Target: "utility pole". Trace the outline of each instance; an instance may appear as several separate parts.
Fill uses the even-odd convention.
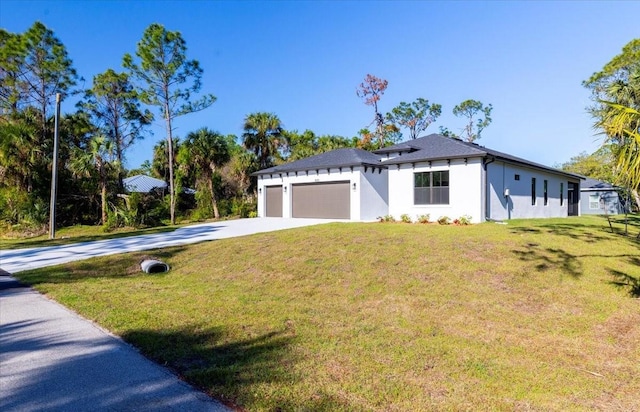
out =
[[[57,193],[57,175],[58,151],[59,129],[60,105],[60,93],[56,93],[56,100],[55,122],[54,131],[54,145],[52,169],[51,193],[50,206],[49,235],[49,239],[55,239],[55,213]]]

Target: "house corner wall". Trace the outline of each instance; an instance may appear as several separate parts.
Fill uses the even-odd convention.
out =
[[[568,187],[569,179],[561,175],[521,165],[512,164],[506,162],[496,161],[487,165],[488,207],[488,217],[493,220],[505,220],[517,218],[535,218],[568,217]],[[544,197],[544,180],[547,180],[547,201],[545,205]],[[535,178],[535,202],[532,202],[533,195],[532,190],[532,178]],[[509,195],[505,196],[507,190]]]
[[[389,187],[388,170],[379,168],[372,169],[368,168],[366,173],[361,166],[358,173],[359,181],[359,196],[355,196],[358,203],[358,220],[367,221],[371,221],[375,220],[379,217],[387,215],[389,212],[388,198],[389,200]],[[355,219],[352,214],[352,219],[357,220]]]

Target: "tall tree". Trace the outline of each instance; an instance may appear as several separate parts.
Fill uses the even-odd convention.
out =
[[[415,139],[424,131],[441,115],[442,109],[442,105],[434,103],[429,105],[429,101],[423,98],[419,98],[411,103],[402,102],[386,115],[387,120],[391,123],[409,129],[409,134],[411,139]]]
[[[282,124],[278,116],[272,113],[260,112],[248,114],[244,122],[243,144],[246,149],[253,151],[258,159],[260,169],[268,168],[273,164],[274,158],[278,156],[278,151],[286,147],[286,140],[283,136],[283,129]]]
[[[619,181],[621,181],[636,192],[640,189],[640,126],[640,110],[614,103],[608,103],[611,109],[607,112],[607,116],[599,124],[605,131],[605,133],[616,136],[617,145],[615,153],[617,163],[615,164],[620,173]],[[640,199],[638,199],[638,206],[640,209]],[[634,196],[638,197],[637,192]]]
[[[378,148],[384,147],[388,138],[392,138],[397,135],[398,129],[392,124],[386,124],[384,118],[378,108],[378,103],[388,87],[388,81],[377,77],[368,73],[364,80],[356,90],[356,95],[364,100],[365,104],[374,108],[374,119],[369,125],[375,124],[375,128],[373,133],[369,132],[368,127],[360,131],[363,138],[362,146],[366,146],[371,143],[371,140],[377,140],[377,144]]]
[[[614,136],[615,148],[616,168],[618,172],[618,177],[617,182],[621,183],[630,189],[636,202],[638,209],[640,208],[640,110],[630,107],[614,103],[606,102],[610,109],[606,111],[606,115],[598,124],[608,136]]]
[[[47,122],[49,111],[53,106],[55,94],[60,93],[63,99],[71,92],[77,81],[78,77],[63,43],[43,23],[37,22],[22,35],[2,34],[0,57],[4,68],[2,76],[10,91],[5,98],[6,91],[3,89],[3,107],[10,107],[14,109],[22,109],[28,106],[36,107],[40,113],[40,122],[43,138],[49,132]]]
[[[151,169],[152,175],[167,182],[169,179],[169,151],[167,145],[167,140],[162,140],[157,142],[153,149],[153,156],[151,164]],[[172,140],[173,146],[171,152],[173,155],[175,165],[175,156],[178,152],[181,145],[180,139],[176,137]]]
[[[175,225],[175,212],[176,198],[174,176],[173,133],[172,122],[177,117],[205,109],[212,105],[215,101],[216,97],[209,93],[197,100],[192,100],[192,94],[200,92],[201,84],[202,70],[197,60],[187,60],[186,55],[186,43],[179,32],[167,31],[162,25],[154,23],[146,29],[141,40],[137,45],[136,55],[140,63],[134,62],[134,57],[126,53],[123,60],[123,65],[140,84],[140,97],[143,103],[158,107],[166,126],[169,167],[170,207],[171,223]]]
[[[556,166],[556,168],[572,173],[578,174],[611,183],[615,181],[614,168],[614,157],[610,146],[604,146],[591,154],[583,152],[573,157],[568,161]]]
[[[23,50],[23,44],[21,35],[12,33],[0,28],[0,109],[0,116],[6,119],[6,114],[10,114],[14,115],[19,111],[19,106],[25,99],[23,85],[19,82],[19,78],[23,65],[25,54]]]
[[[114,142],[104,136],[99,135],[91,139],[86,150],[75,148],[73,152],[69,167],[74,176],[81,177],[90,177],[96,173],[98,179],[101,202],[101,224],[105,224],[107,220],[107,208],[108,184],[114,171],[119,170],[119,166],[114,158]]]
[[[151,123],[153,116],[149,111],[141,109],[138,93],[130,82],[128,73],[116,73],[113,69],[109,69],[103,73],[94,76],[92,88],[86,91],[84,101],[79,104],[80,109],[87,111],[92,117],[99,128],[101,134],[112,142],[116,160],[121,167],[124,163],[124,153],[136,140],[143,138],[143,128]],[[123,170],[119,170],[118,177],[120,189],[122,189],[122,182],[124,175]]]
[[[252,197],[250,190],[252,186],[251,174],[259,169],[257,159],[254,153],[241,148],[241,150],[231,150],[231,158],[227,166],[228,171],[227,175],[232,178],[233,182],[236,186],[241,197],[246,200]],[[255,191],[255,183],[253,186]]]
[[[463,138],[469,142],[473,142],[481,137],[482,132],[492,121],[491,117],[492,105],[490,104],[484,106],[482,102],[474,100],[466,100],[453,108],[453,114],[458,117],[463,117],[467,119],[467,123],[463,130]],[[484,115],[484,118],[480,117],[474,122],[476,116],[481,116]]]
[[[605,136],[603,144],[611,147],[614,154],[617,179],[616,183],[623,184],[631,190],[637,205],[640,209],[640,67],[640,39],[634,39],[622,48],[622,52],[605,65],[602,70],[593,74],[590,78],[583,82],[583,86],[591,90],[594,103],[590,111],[595,120],[596,127],[604,132]]]
[[[31,108],[25,111],[17,113],[5,119],[0,125],[0,186],[11,186],[29,193],[33,192],[34,181],[38,176],[37,172],[41,163],[46,156],[38,128],[39,120],[37,110]]]
[[[214,218],[220,218],[216,193],[217,190],[215,180],[216,174],[221,166],[228,162],[230,158],[229,150],[225,137],[206,128],[202,128],[194,132],[190,132],[187,136],[178,153],[178,161],[180,165],[186,169],[194,169],[200,187],[206,186],[209,192],[214,214]]]
[[[220,171],[222,182],[225,188],[227,196],[238,198],[245,202],[255,203],[255,195],[250,190],[256,186],[252,184],[251,174],[259,169],[257,159],[254,153],[248,150],[239,143],[236,135],[228,135],[225,137],[229,150],[230,156],[229,160]]]
[[[295,131],[284,131],[284,136],[287,140],[288,154],[286,161],[293,161],[298,160],[339,148],[353,147],[353,142],[349,139],[340,136],[328,135],[317,136],[312,130],[305,130],[302,134]]]
[[[599,71],[592,74],[590,78],[582,82],[583,86],[591,90],[594,103],[592,110],[602,108],[601,100],[610,101],[612,96],[612,86],[624,84],[628,84],[629,80],[633,73],[637,71],[640,66],[640,38],[632,40],[624,46],[621,53],[616,56]]]

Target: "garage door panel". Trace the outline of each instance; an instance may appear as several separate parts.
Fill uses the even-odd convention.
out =
[[[292,216],[302,218],[319,218],[350,219],[350,181],[342,181],[340,182],[312,183],[313,184],[296,184],[292,186]]]
[[[265,197],[266,209],[266,217],[283,217],[283,202],[282,185],[277,186],[266,186],[265,189],[266,199]]]

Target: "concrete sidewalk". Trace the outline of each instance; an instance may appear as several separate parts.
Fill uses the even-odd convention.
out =
[[[31,289],[23,286],[9,276],[0,274],[0,411],[14,411],[229,411],[226,407],[181,381],[169,371],[148,360],[126,343]]]
[[[10,250],[0,250],[0,411],[229,411],[226,407],[181,381],[169,371],[151,362],[126,343],[69,310],[16,281],[10,274],[97,256],[166,247],[324,223],[329,220],[261,218],[210,223],[184,227],[172,232],[53,247]]]

